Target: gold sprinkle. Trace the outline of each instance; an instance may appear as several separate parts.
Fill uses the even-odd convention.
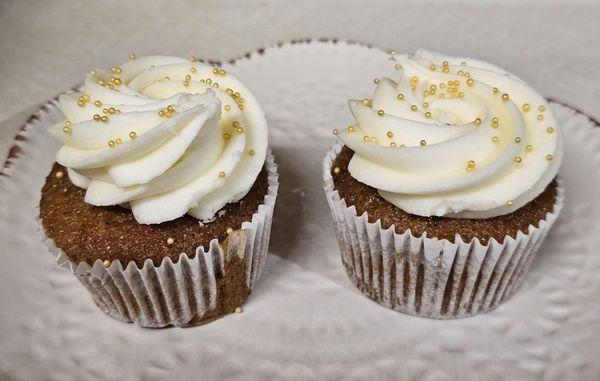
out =
[[[111,263],[111,261],[107,259],[103,261],[103,266],[106,268],[110,267]]]
[[[546,159],[549,161],[553,160],[553,155],[549,154],[547,156],[546,154]]]
[[[375,78],[374,81],[375,84],[379,84],[380,80],[377,78]]]
[[[162,109],[161,108],[158,112],[158,114],[160,117],[164,117],[165,115],[165,111]]]
[[[135,131],[131,131],[129,134],[130,139],[136,139],[137,137],[137,133]]]
[[[70,122],[72,121],[66,120],[65,121],[65,126],[71,126],[72,123]]]
[[[368,99],[363,99],[362,101],[363,105],[367,106],[368,107],[372,106],[371,105],[371,101]]]
[[[165,113],[165,117],[169,118],[172,117],[172,116],[174,112],[175,111],[171,110],[168,109]]]
[[[185,78],[185,80],[190,81],[192,79],[191,76],[192,75],[186,75]]]
[[[192,56],[189,58],[190,62],[197,62],[197,58],[194,56]]]
[[[76,103],[81,107],[84,107],[86,103],[82,100],[80,100]]]
[[[395,142],[391,142],[390,145],[390,147],[395,148],[397,144]]]
[[[335,167],[333,170],[334,174],[339,174],[341,171],[339,167]]]
[[[63,177],[64,175],[65,174],[61,171],[57,171],[55,174],[55,177],[59,179]]]
[[[544,112],[546,108],[544,108],[546,107],[542,105],[538,107],[538,109],[540,112]]]
[[[196,73],[197,71],[198,70],[194,67],[191,67],[190,72],[192,73]]]
[[[244,131],[245,130],[241,127],[239,127],[235,130],[239,133],[243,133]]]
[[[338,129],[333,129],[333,135],[338,135],[339,133]]]
[[[537,116],[537,120],[542,121],[544,118],[545,117],[541,114],[540,114],[538,115]]]
[[[467,62],[465,61],[461,61],[460,64],[462,66],[467,66]]]
[[[248,152],[250,156],[251,154],[251,156],[255,154],[255,150],[254,149],[250,149]]]
[[[385,114],[383,110],[381,110],[381,109],[377,111],[377,114],[380,116],[384,116],[384,114]]]
[[[431,64],[430,66],[430,70],[433,71],[437,70],[436,69],[436,65],[435,64]]]
[[[447,67],[443,67],[442,70],[443,73],[447,73],[449,72],[449,68]]]
[[[189,85],[189,81],[185,80],[184,82],[183,80],[183,85],[184,87],[188,87]]]
[[[226,75],[226,71],[222,69],[220,70],[219,71],[219,75],[223,76]]]
[[[365,136],[367,135],[363,136],[363,141],[366,142],[370,142],[370,140],[369,136]]]
[[[493,93],[498,93],[499,91],[500,90],[496,87],[493,87]]]
[[[388,138],[393,138],[393,136],[394,136],[392,131],[388,131],[386,134]]]
[[[234,231],[233,228],[229,227],[226,229],[226,231],[227,235],[231,235]]]
[[[219,171],[218,177],[221,178],[225,178],[226,176],[225,172],[221,171],[220,173]]]
[[[225,105],[224,108],[225,111],[230,111],[231,109],[231,105]]]
[[[212,70],[213,74],[218,75],[219,73],[219,69],[215,68]]]
[[[473,160],[469,160],[466,167],[466,171],[469,172],[473,171],[474,170],[476,166],[476,162]]]
[[[516,156],[514,159],[514,160],[516,163],[520,163],[522,162],[522,158],[520,156]]]
[[[552,134],[554,131],[553,127],[547,127],[546,131],[548,132],[546,133]]]
[[[420,146],[425,146],[427,144],[426,140],[421,140],[420,142]]]
[[[108,114],[109,112],[107,108],[105,108],[101,111],[105,114]]]
[[[449,66],[449,62],[447,61],[443,61],[442,64],[442,66],[446,67]]]
[[[232,126],[236,128],[240,126],[240,125],[239,121],[234,121],[232,124]]]
[[[526,103],[522,105],[522,109],[525,113],[526,112],[530,111],[530,105]]]
[[[429,103],[425,102],[422,104],[423,109],[424,108],[428,108],[429,107]]]
[[[103,116],[100,118],[101,122],[106,123],[110,120],[108,118],[107,116]]]
[[[431,112],[425,112],[425,114],[424,114],[426,118],[431,118],[432,115]]]
[[[242,308],[238,306],[238,307],[235,308],[234,312],[236,313],[240,313],[242,312]]]
[[[121,79],[114,77],[112,77],[113,81],[114,84],[117,85],[121,85],[122,83]]]
[[[467,79],[466,84],[471,87],[472,86],[474,85],[474,80],[472,78],[468,78],[470,79]]]
[[[457,98],[464,98],[464,93],[463,92],[459,92],[457,96],[459,97]]]
[[[354,126],[349,126],[348,129],[349,132],[355,132],[355,130],[356,130]]]
[[[397,99],[402,101],[403,100],[405,99],[404,95],[401,93],[397,95]]]
[[[491,138],[492,142],[496,143],[500,141],[498,140],[500,140],[498,136],[494,136]]]
[[[117,138],[115,141],[115,142],[117,145],[121,145],[123,142],[121,138]]]
[[[515,137],[514,141],[516,142],[514,143],[518,143],[517,144],[521,142],[521,138],[519,137]]]
[[[97,72],[95,71],[97,70],[92,70],[94,69],[90,70],[89,74],[93,76],[95,76]]]
[[[513,204],[512,200],[509,200],[505,203],[509,206],[512,206]]]
[[[529,152],[533,151],[534,147],[531,145],[527,145],[526,147],[526,151]]]
[[[71,127],[66,125],[63,128],[63,132],[66,134],[70,134],[71,132]]]
[[[483,122],[482,121],[480,118],[476,118],[473,123],[478,126],[479,125]]]
[[[115,141],[111,140],[108,141],[108,145],[110,148],[114,148],[116,145]]]
[[[509,99],[509,95],[505,93],[505,94],[502,95],[502,99],[505,101],[508,101]]]
[[[129,54],[129,58],[130,60],[134,60],[136,59],[136,55],[134,53],[130,53],[132,54]]]
[[[93,118],[95,121],[99,121],[101,120],[101,116],[99,114],[95,114],[94,113]]]
[[[401,64],[397,63],[396,65],[395,63],[395,69],[397,70],[401,70],[402,68]]]
[[[116,109],[112,107],[111,106],[108,110],[109,114],[114,114],[116,113]]]
[[[174,244],[175,240],[171,237],[168,237],[166,241],[167,245],[171,245]]]
[[[499,119],[497,117],[493,117],[492,120],[492,126],[493,128],[497,128],[499,124]]]
[[[102,106],[102,102],[98,100],[97,99],[94,103],[94,104],[96,107],[100,107]]]
[[[376,143],[377,141],[375,137],[371,137],[370,141],[372,142],[370,143]]]
[[[416,105],[411,105],[411,110],[414,112],[416,112],[418,109]]]
[[[229,137],[231,137],[229,133],[224,133],[223,136],[224,139],[227,140],[231,138]]]

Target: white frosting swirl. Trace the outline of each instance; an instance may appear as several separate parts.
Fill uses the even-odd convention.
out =
[[[398,83],[386,78],[379,80],[372,101],[349,101],[349,107],[358,124],[342,131],[337,136],[355,152],[349,164],[349,171],[354,178],[377,189],[383,198],[407,212],[422,216],[439,216],[465,218],[486,218],[511,213],[539,195],[556,175],[562,158],[561,136],[557,120],[543,97],[517,77],[495,66],[471,59],[450,57],[419,50],[415,55],[392,55],[392,63],[401,74]]]
[[[225,204],[238,201],[250,190],[264,164],[268,142],[267,124],[262,110],[249,90],[232,75],[191,59],[163,56],[150,56],[134,59],[110,71],[94,70],[87,76],[81,92],[62,94],[59,100],[61,109],[67,120],[50,128],[48,132],[64,143],[56,157],[57,162],[68,168],[68,173],[73,184],[86,189],[85,201],[96,206],[128,205],[139,223],[150,224],[173,220],[187,213],[201,220],[210,220]]]

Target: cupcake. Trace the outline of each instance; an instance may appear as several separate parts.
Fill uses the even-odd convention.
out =
[[[224,70],[211,67],[195,59],[164,56],[137,57],[132,54],[128,62],[107,70],[91,69],[81,90],[60,95],[59,102],[65,120],[48,128],[48,132],[63,144],[56,155],[56,161],[41,191],[39,218],[43,237],[60,264],[69,268],[87,289],[100,309],[116,319],[146,327],[183,326],[211,321],[226,314],[240,310],[265,264],[273,210],[278,186],[276,166],[268,146],[268,130],[264,114],[252,93],[238,80]]]
[[[562,155],[562,145],[559,125],[545,99],[519,78],[493,65],[472,59],[450,57],[422,50],[413,55],[391,55],[391,64],[398,74],[396,79],[375,79],[376,88],[372,99],[349,100],[349,108],[356,121],[353,126],[333,131],[340,141],[328,152],[323,165],[325,189],[335,226],[343,264],[350,279],[364,294],[386,307],[412,315],[440,318],[464,317],[493,309],[516,291],[549,229],[559,214],[564,198],[557,175]]]

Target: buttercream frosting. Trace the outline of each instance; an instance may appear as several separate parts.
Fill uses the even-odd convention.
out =
[[[267,124],[263,112],[252,93],[236,78],[222,69],[214,68],[194,59],[164,56],[150,56],[137,58],[133,55],[127,63],[109,70],[93,70],[87,75],[81,91],[60,95],[59,103],[66,120],[49,128],[49,133],[64,143],[56,155],[56,161],[67,168],[69,178],[76,186],[86,189],[85,202],[97,206],[120,205],[129,207],[137,221],[144,224],[155,224],[175,219],[187,213],[200,220],[210,221],[225,204],[240,200],[249,191],[263,166],[268,144]]]
[[[340,131],[337,136],[355,152],[348,168],[354,178],[377,189],[382,197],[396,206],[412,214],[423,216],[439,216],[459,218],[488,218],[513,212],[539,195],[557,174],[562,157],[562,143],[558,122],[544,98],[519,78],[495,66],[474,59],[452,57],[421,50],[413,55],[391,55],[391,62],[399,74],[397,82],[389,78],[375,79],[377,85],[372,100],[349,100],[349,107],[357,123]]]

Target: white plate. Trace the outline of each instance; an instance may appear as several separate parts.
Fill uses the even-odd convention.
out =
[[[0,178],[0,380],[63,380],[312,379],[491,380],[600,380],[600,339],[600,304],[597,296],[600,289],[600,207],[600,127],[586,116],[556,102],[551,105],[562,123],[566,153],[561,173],[568,196],[562,215],[535,260],[523,286],[512,299],[490,313],[462,320],[440,321],[402,315],[374,303],[354,289],[343,270],[321,182],[321,159],[334,139],[330,131],[352,122],[345,100],[370,96],[374,78],[386,74],[388,56],[378,49],[344,43],[314,42],[284,45],[240,59],[224,68],[237,74],[258,97],[269,118],[273,150],[280,167],[280,186],[267,269],[241,314],[233,314],[205,326],[183,329],[144,329],[111,319],[96,308],[86,290],[64,269],[57,267],[38,237],[36,219],[40,190],[58,146],[42,129],[60,116],[56,108],[47,107],[25,127],[26,141],[18,141],[22,152]]]

